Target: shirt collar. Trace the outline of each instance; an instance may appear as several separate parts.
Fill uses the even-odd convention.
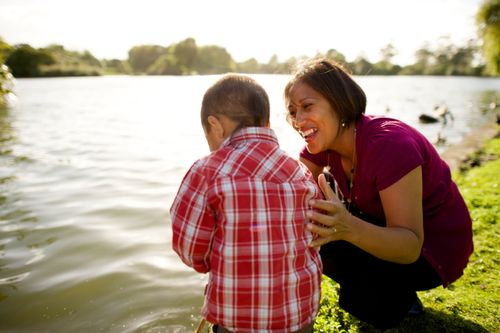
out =
[[[278,144],[278,140],[276,135],[274,131],[270,128],[264,127],[246,127],[235,131],[232,135],[225,139],[221,147],[228,146],[235,146],[241,143],[251,141],[260,141],[264,140],[274,142],[272,143]]]

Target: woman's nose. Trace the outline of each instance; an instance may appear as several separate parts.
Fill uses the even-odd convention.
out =
[[[294,122],[296,127],[300,127],[300,124],[302,124],[304,120],[304,116],[303,112],[299,111],[297,111],[295,117]]]

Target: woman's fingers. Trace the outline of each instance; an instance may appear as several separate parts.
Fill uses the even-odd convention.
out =
[[[334,197],[330,200],[319,200],[315,199],[310,201],[311,206],[315,209],[318,209],[328,213],[329,214],[338,213],[343,206],[343,205],[334,194]]]
[[[324,214],[314,211],[310,211],[307,213],[307,217],[312,221],[318,224],[328,227],[332,227],[333,222],[334,222],[332,217],[333,216]],[[334,213],[334,211],[329,211],[329,213]]]
[[[335,196],[334,192],[326,180],[326,178],[324,174],[320,174],[318,177],[318,184],[324,195],[327,200],[331,200]]]
[[[324,174],[320,174],[318,177],[318,184],[324,195],[326,200],[336,203],[341,203],[340,199],[337,196],[331,187],[329,183],[328,183]]]
[[[315,248],[319,249],[321,246],[326,244],[331,241],[329,238],[321,237],[323,238],[318,238],[312,241],[309,245],[309,247],[314,248]]]
[[[336,239],[336,237],[335,232],[336,232],[335,228],[317,225],[316,224],[308,223],[307,227],[313,234],[317,235],[317,239],[316,237],[309,245],[310,247],[317,248],[327,243]]]
[[[326,200],[311,200],[310,204],[315,210],[307,212],[307,216],[311,222],[307,226],[308,230],[318,236],[310,244],[311,247],[317,248],[331,241],[341,239],[342,232],[338,232],[345,229],[342,225],[343,222],[338,219],[342,216],[345,209],[343,204],[336,195],[326,180],[324,174],[320,174],[318,177],[318,183],[324,195]]]
[[[332,236],[332,234],[336,232],[336,231],[335,227],[331,227],[326,225],[321,225],[310,223],[307,226],[308,230],[317,235],[323,237],[327,237]]]

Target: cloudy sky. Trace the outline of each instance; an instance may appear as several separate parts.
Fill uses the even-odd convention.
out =
[[[361,55],[373,62],[380,60],[380,49],[391,42],[398,54],[392,61],[402,65],[414,62],[414,52],[426,43],[432,48],[444,37],[459,45],[464,45],[470,39],[476,37],[475,15],[483,0],[174,0],[0,0],[0,36],[9,44],[27,43],[35,47],[43,47],[53,43],[64,45],[67,49],[79,51],[87,50],[99,58],[113,58],[126,59],[128,50],[134,46],[148,44],[167,46],[190,37],[194,37],[198,45],[216,45],[226,48],[236,61],[243,61],[254,56],[259,62],[267,62],[274,53],[282,62],[292,56],[314,56],[318,51],[323,53],[333,48],[343,53],[350,61]]]

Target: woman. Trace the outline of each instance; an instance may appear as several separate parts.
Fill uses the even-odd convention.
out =
[[[314,200],[313,207],[317,209],[309,214],[311,222],[307,228],[319,236],[310,246],[320,247],[324,268],[323,273],[339,283],[340,287],[339,303],[342,308],[362,320],[382,329],[395,326],[408,314],[417,314],[423,309],[415,291],[431,289],[440,285],[446,286],[461,276],[473,249],[471,219],[468,211],[456,185],[452,180],[449,168],[429,141],[415,129],[398,120],[365,115],[366,97],[363,91],[340,66],[326,59],[313,59],[302,64],[284,90],[290,123],[305,140],[306,146],[301,153],[301,158],[318,180],[326,200]],[[325,174],[334,176],[329,183]]]

